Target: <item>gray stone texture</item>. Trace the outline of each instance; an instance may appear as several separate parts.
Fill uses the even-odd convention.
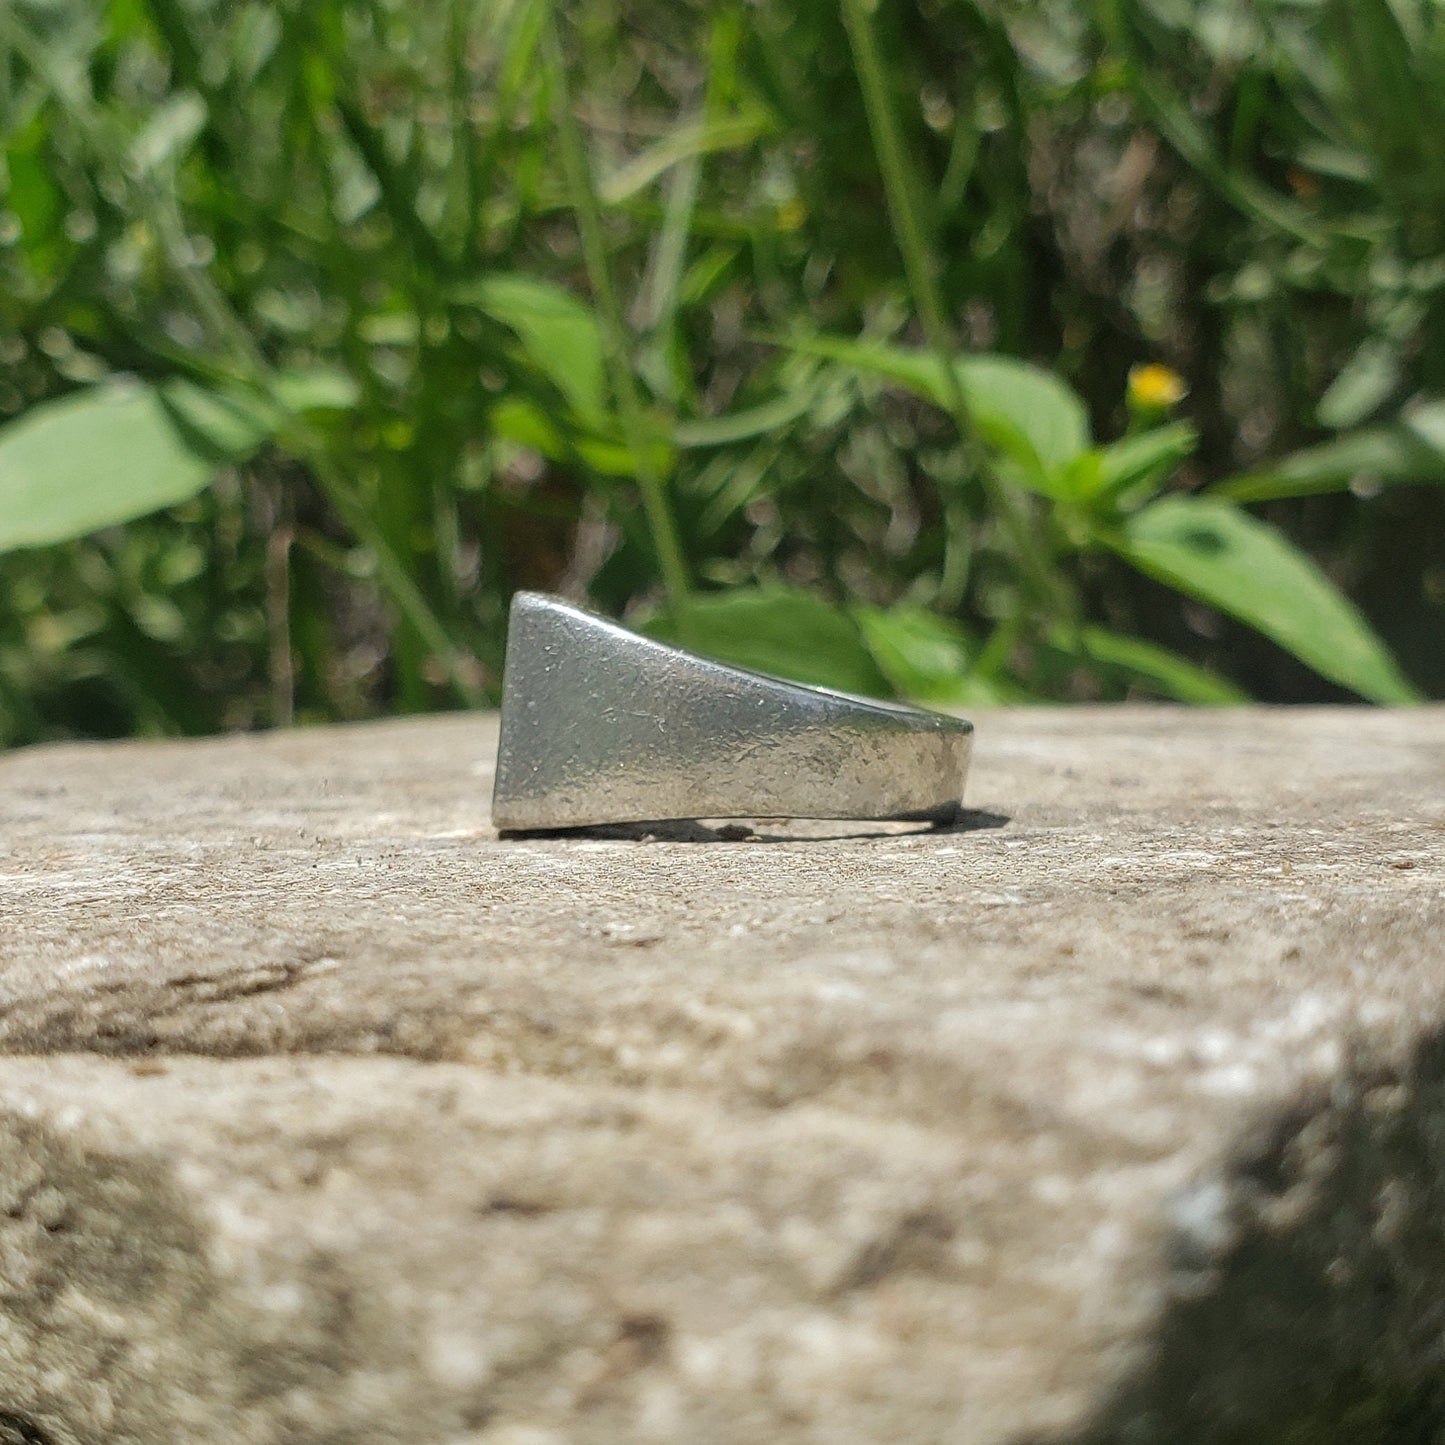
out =
[[[761,821],[754,836],[701,825],[500,841],[487,823],[496,723],[473,716],[192,743],[55,747],[0,757],[0,1442],[590,1445],[594,1442],[949,1442],[1427,1442],[1445,1432],[1445,712],[1096,710],[982,713],[966,825],[950,831]]]

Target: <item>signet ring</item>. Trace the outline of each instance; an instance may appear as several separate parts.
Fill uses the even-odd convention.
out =
[[[513,833],[615,824],[701,819],[772,818],[951,821],[959,815],[972,741],[972,724],[952,716],[793,682],[709,660],[642,636],[554,597],[522,591],[511,605],[492,816],[499,831]]]

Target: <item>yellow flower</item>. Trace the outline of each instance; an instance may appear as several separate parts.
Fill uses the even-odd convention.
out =
[[[1151,363],[1131,368],[1128,379],[1128,400],[1131,408],[1147,411],[1166,411],[1179,404],[1187,394],[1188,388],[1182,376],[1166,365]]]

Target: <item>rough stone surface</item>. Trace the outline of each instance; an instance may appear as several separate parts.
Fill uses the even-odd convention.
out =
[[[487,821],[495,723],[468,717],[198,743],[49,748],[0,758],[0,1442],[588,1445],[592,1442],[1014,1442],[1423,1441],[1445,1432],[1445,712],[1127,710],[982,714],[967,826],[947,832],[762,822],[749,839],[700,826],[499,842]]]

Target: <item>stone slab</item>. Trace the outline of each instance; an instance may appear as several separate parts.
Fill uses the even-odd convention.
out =
[[[190,743],[55,747],[0,757],[0,1442],[413,1442],[417,1445],[569,1445],[575,1442],[1039,1442],[1422,1439],[1445,1425],[1445,709],[1188,712],[1131,708],[981,714],[967,825],[950,831],[762,821],[751,838],[704,826],[499,841],[487,820],[496,723],[471,716]]]

